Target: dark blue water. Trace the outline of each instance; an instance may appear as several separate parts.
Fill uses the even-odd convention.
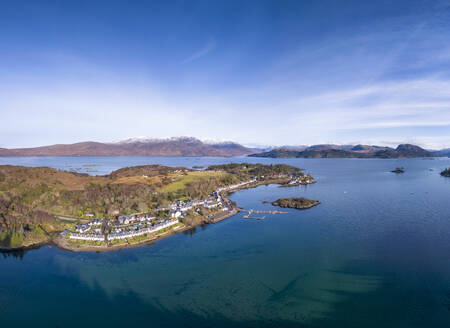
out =
[[[450,165],[450,159],[422,160],[293,159],[283,160],[248,158],[119,158],[98,157],[92,158],[2,158],[0,162],[21,165],[45,165],[64,169],[66,164],[80,168],[84,164],[96,164],[97,174],[104,174],[119,167],[152,163],[188,166],[240,161],[287,163],[304,168],[318,180],[316,184],[305,187],[282,188],[272,185],[237,192],[231,197],[241,208],[268,209],[272,206],[261,201],[300,195],[320,200],[322,204],[306,211],[288,210],[289,214],[268,216],[262,221],[243,220],[241,213],[222,222],[162,240],[153,245],[107,253],[72,253],[46,247],[23,254],[4,254],[0,261],[0,326],[68,327],[97,326],[123,327],[132,324],[155,327],[446,327],[450,324],[450,179],[439,176],[439,172]],[[405,167],[406,173],[399,175],[388,172],[399,165]]]

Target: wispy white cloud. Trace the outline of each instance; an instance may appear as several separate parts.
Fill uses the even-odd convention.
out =
[[[450,139],[444,130],[450,123],[450,81],[443,76],[435,74],[420,78],[408,78],[386,81],[375,81],[370,84],[355,82],[349,84],[303,89],[298,86],[297,79],[288,83],[276,79],[258,80],[258,84],[244,84],[237,87],[203,88],[200,83],[195,84],[195,92],[183,85],[174,86],[161,83],[156,79],[145,78],[132,73],[125,75],[76,57],[59,55],[51,58],[51,63],[56,66],[50,75],[47,70],[38,74],[23,73],[19,75],[0,77],[0,114],[10,122],[0,133],[0,139],[4,147],[23,146],[34,146],[51,143],[90,140],[108,141],[142,135],[158,137],[184,135],[273,145],[326,143],[331,142],[344,143],[362,140],[381,143],[387,140],[401,141],[414,140],[419,144],[446,147],[450,146]],[[186,63],[205,56],[215,48],[215,41],[210,41],[199,51],[185,59]],[[75,66],[75,73],[61,68]]]
[[[188,63],[192,61],[196,60],[206,55],[216,48],[216,41],[214,40],[209,40],[202,48],[188,57],[183,60],[182,63]]]
[[[353,143],[360,141],[383,144],[388,140],[404,142],[411,140],[421,145],[433,148],[450,147],[450,132],[445,133],[446,127],[450,126],[450,81],[434,78],[374,84],[369,87],[349,88],[299,97],[285,97],[285,93],[263,92],[259,89],[247,90],[244,98],[240,92],[204,93],[199,97],[183,92],[175,99],[170,91],[151,83],[138,83],[127,81],[102,80],[60,85],[51,84],[11,86],[0,89],[0,108],[7,109],[3,114],[10,124],[0,132],[5,147],[22,146],[34,146],[58,142],[70,142],[86,140],[108,141],[142,135],[157,137],[187,135],[208,138],[230,139],[245,143],[262,143],[272,145],[329,143]],[[18,134],[17,126],[23,131],[35,131],[33,136]],[[7,135],[16,135],[14,139],[8,139]]]
[[[367,87],[331,92],[293,100],[291,104],[285,104],[290,107],[297,108],[302,117],[317,118],[317,120],[310,120],[309,122],[323,127],[327,125],[333,129],[347,129],[366,128],[370,126],[406,126],[445,125],[450,124],[450,85],[450,81],[430,79],[428,80],[418,80],[399,82],[381,83]]]

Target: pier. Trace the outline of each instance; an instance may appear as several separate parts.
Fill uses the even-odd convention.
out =
[[[265,216],[257,217],[251,217],[252,214],[288,214],[288,212],[281,211],[277,210],[271,210],[273,211],[267,210],[256,210],[252,209],[248,210],[241,210],[248,213],[242,217],[245,219],[254,219],[261,220],[265,219]]]
[[[246,219],[250,219],[263,220],[265,219],[265,216],[259,217],[250,217],[249,214],[246,215],[242,218]]]

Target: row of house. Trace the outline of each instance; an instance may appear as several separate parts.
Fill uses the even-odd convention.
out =
[[[146,234],[147,233],[153,233],[176,224],[179,222],[178,219],[170,219],[149,227],[131,231],[126,231],[118,233],[112,233],[107,236],[107,239],[110,240],[121,239],[125,239],[134,237]]]
[[[68,238],[80,240],[97,241],[104,241],[105,239],[105,235],[101,234],[93,234],[75,233],[71,233]]]
[[[207,208],[208,209],[214,208],[222,205],[222,201],[218,201],[213,199],[214,200],[208,200],[204,202],[203,207]]]
[[[312,178],[309,178],[307,175],[306,178],[304,176],[300,177],[294,177],[287,183],[291,185],[294,184],[310,184],[314,182]]]
[[[87,224],[76,224],[75,226],[75,230],[79,233],[83,234],[87,232],[91,229],[91,225]]]
[[[120,216],[117,218],[117,222],[121,225],[124,225],[136,222],[148,222],[154,219],[155,219],[155,217],[150,215],[151,214],[137,215],[133,215],[124,215]]]
[[[98,234],[71,233],[68,237],[72,239],[83,240],[96,241],[100,241],[131,238],[142,235],[148,233],[152,233],[174,225],[180,222],[176,219],[170,219],[149,227],[131,231],[126,231],[118,233],[112,233],[108,235]]]
[[[169,211],[169,215],[176,218],[181,217],[189,210],[193,209],[197,207],[202,206],[206,208],[211,208],[216,207],[222,205],[223,201],[220,195],[219,191],[215,191],[210,195],[211,197],[205,200],[198,200],[194,199],[194,200],[183,201],[179,200],[171,203],[166,206],[160,206],[156,207],[156,211]]]
[[[172,203],[168,205],[169,211],[169,215],[173,218],[178,218],[184,216],[188,210],[201,206],[208,209],[217,207],[223,204],[222,198],[218,192],[213,192],[208,199],[204,200],[192,200],[184,202],[182,201],[177,201]]]
[[[101,226],[103,222],[101,219],[96,219],[89,222],[90,223],[82,224],[80,223],[75,225],[75,230],[79,233],[85,233],[91,230],[91,228],[97,226]],[[98,229],[94,229],[97,231],[98,231]]]
[[[92,226],[98,226],[102,225],[103,221],[104,220],[99,219],[95,219],[91,221],[87,224],[89,225]]]
[[[239,188],[245,185],[256,182],[257,180],[256,178],[252,178],[251,180],[235,184],[223,187],[216,189],[216,192],[219,193],[223,191],[228,191],[234,189]]]

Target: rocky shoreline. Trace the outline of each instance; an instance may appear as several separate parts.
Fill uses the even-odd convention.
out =
[[[9,253],[7,252],[26,251],[36,249],[46,246],[54,246],[62,250],[74,252],[97,252],[112,251],[148,245],[182,232],[187,231],[203,224],[214,224],[224,220],[237,214],[241,209],[234,205],[232,210],[225,213],[225,215],[221,215],[216,218],[208,219],[205,218],[201,221],[192,225],[186,225],[169,230],[161,234],[151,236],[150,238],[136,242],[116,245],[103,245],[99,246],[93,245],[80,245],[68,243],[65,239],[58,234],[50,238],[46,241],[41,242],[24,246],[21,246],[13,248],[0,248],[0,252]]]
[[[29,245],[25,245],[17,247],[12,248],[10,247],[0,247],[0,253],[6,253],[20,251],[26,251],[36,249],[38,249],[44,246],[53,245],[52,239],[44,242],[34,243]]]
[[[63,238],[59,238],[52,241],[52,244],[59,248],[63,250],[77,252],[97,252],[112,251],[148,245],[152,244],[158,241],[172,236],[185,231],[196,228],[198,226],[205,224],[214,224],[233,216],[237,214],[241,210],[237,207],[233,207],[233,210],[226,213],[226,215],[220,216],[217,220],[211,219],[205,219],[195,224],[191,225],[186,225],[169,230],[161,234],[151,236],[147,239],[136,242],[129,243],[116,245],[103,245],[99,246],[91,245],[86,246],[80,245],[76,245],[68,244]]]

